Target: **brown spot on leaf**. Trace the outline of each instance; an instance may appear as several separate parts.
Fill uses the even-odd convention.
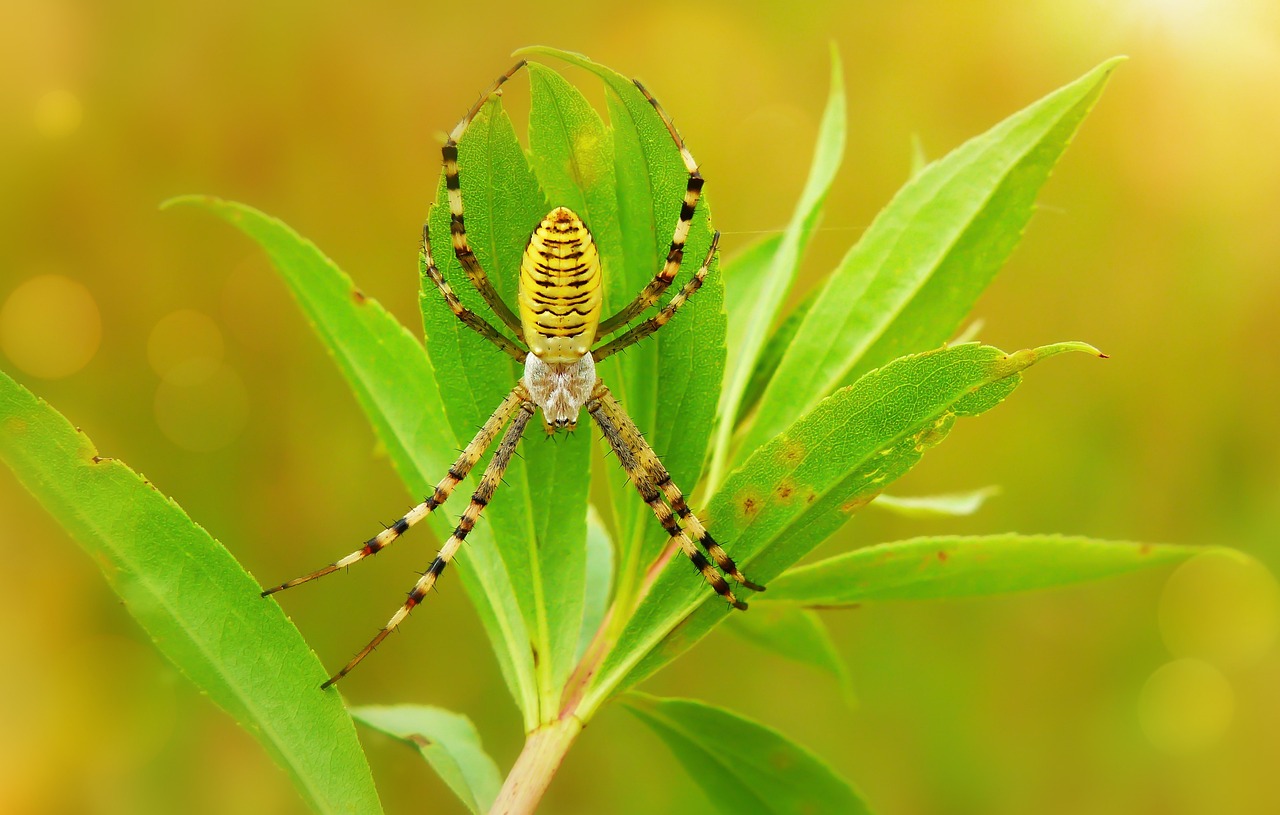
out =
[[[794,465],[802,461],[805,455],[805,447],[800,443],[784,437],[779,438],[780,445],[778,456],[781,461]]]
[[[944,562],[948,560],[949,554],[944,550],[939,550],[937,553],[937,557],[939,561]]]
[[[788,501],[794,495],[795,491],[793,483],[790,479],[785,479],[779,483],[775,489],[775,493],[780,500],[784,502]]]
[[[817,497],[817,493],[811,490],[807,494],[805,500],[806,504],[811,504],[815,502]]]
[[[765,503],[764,497],[755,488],[749,488],[739,493],[736,500],[736,505],[740,508],[742,515],[746,521],[750,522],[759,514]]]
[[[1142,543],[1139,548],[1139,553],[1142,557],[1150,554],[1153,548],[1150,543]]]
[[[841,511],[847,514],[851,514],[855,512],[870,503],[878,493],[874,493],[869,495],[855,496],[844,502],[841,506]]]
[[[362,305],[366,302],[368,298],[362,291],[357,288],[352,288],[351,294],[354,301],[358,304]]]

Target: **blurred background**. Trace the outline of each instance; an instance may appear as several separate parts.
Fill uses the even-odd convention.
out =
[[[672,113],[702,166],[727,254],[785,223],[804,180],[827,89],[827,41],[835,39],[845,60],[850,132],[847,154],[795,299],[827,273],[908,175],[913,136],[933,159],[1112,55],[1129,54],[1050,181],[1022,244],[977,308],[983,340],[1010,349],[1069,339],[1089,340],[1113,359],[1069,358],[1035,370],[1009,404],[959,427],[895,491],[910,495],[1000,485],[1002,492],[973,518],[912,521],[867,508],[824,551],[920,534],[1057,531],[1118,539],[1236,546],[1276,569],[1280,544],[1280,6],[1268,0],[1049,0],[1017,3],[577,3],[547,15],[518,4],[0,1],[0,365],[183,505],[263,582],[290,576],[346,550],[410,503],[342,381],[259,250],[211,216],[156,208],[171,195],[200,191],[244,201],[288,221],[417,332],[415,243],[438,177],[442,134],[526,43],[571,48],[646,82]],[[691,697],[712,686],[721,702],[794,736],[855,781],[880,813],[1267,813],[1280,811],[1280,654],[1256,638],[1209,660],[1190,660],[1176,620],[1200,620],[1208,641],[1270,627],[1244,598],[1258,574],[1152,573],[1040,594],[961,602],[879,605],[827,615],[859,699],[850,707],[831,678],[764,653],[723,632],[648,682],[647,691]],[[0,813],[302,813],[303,803],[253,740],[187,685],[153,650],[92,563],[3,468],[0,475]],[[521,747],[520,723],[463,592],[449,584],[420,618],[343,684],[354,703],[432,703],[471,715],[504,770]],[[546,813],[704,812],[710,805],[661,743],[628,714],[609,708],[588,729],[545,800]],[[391,558],[286,599],[284,605],[328,666],[340,664],[385,618],[435,545],[422,534]],[[463,810],[412,750],[378,735],[362,734],[388,812]],[[507,96],[520,111],[528,91],[518,82]]]

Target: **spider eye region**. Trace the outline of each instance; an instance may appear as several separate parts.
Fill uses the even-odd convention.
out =
[[[545,362],[552,364],[574,363],[588,354],[594,341],[602,307],[602,272],[599,254],[590,231],[579,216],[566,207],[556,207],[533,230],[522,258],[519,279],[518,303],[523,336],[531,351]]]
[[[597,380],[593,358],[589,353],[573,363],[547,363],[531,352],[526,359],[524,373],[521,380],[533,402],[543,411],[545,425],[549,433],[562,429],[571,430],[575,427],[582,406],[590,399]]]

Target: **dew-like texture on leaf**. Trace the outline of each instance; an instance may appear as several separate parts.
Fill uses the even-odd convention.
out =
[[[601,229],[608,237],[603,249],[605,318],[627,305],[660,270],[668,252],[688,180],[688,172],[665,125],[633,81],[578,54],[547,48],[528,48],[518,53],[554,57],[591,72],[605,83],[608,120],[605,139],[612,147],[613,190],[602,185],[588,194],[587,204],[616,218],[616,225],[588,223],[594,234]],[[718,261],[713,261],[704,285],[660,332],[601,364],[599,373],[666,465],[675,483],[690,493],[698,482],[711,434],[725,366],[725,334],[724,289]],[[628,481],[610,478],[611,496],[619,534],[618,591],[630,593],[646,563],[659,553],[668,538]],[[681,269],[660,305],[696,273],[711,242],[709,195],[704,191],[692,222]],[[592,145],[595,122],[589,121],[589,135],[577,142]],[[615,234],[621,254],[611,254]],[[612,207],[604,199],[612,193]]]
[[[501,786],[501,775],[493,759],[484,751],[478,731],[468,717],[442,709],[418,705],[396,705],[392,706],[366,706],[351,708],[351,715],[362,724],[414,746],[469,810],[477,815],[482,815],[490,809]]]
[[[898,359],[833,395],[756,453],[731,476],[709,504],[708,525],[753,580],[766,584],[820,543],[889,484],[912,468],[927,450],[944,439],[957,418],[977,415],[999,404],[1021,381],[1020,372],[1043,358],[1072,350],[1097,353],[1081,343],[1065,343],[1010,354],[979,344],[962,345]],[[627,686],[652,673],[692,645],[733,610],[709,591],[685,561],[670,563],[653,586],[600,671],[585,706],[590,711],[620,683]]]
[[[119,461],[100,457],[94,445],[59,413],[0,372],[0,455],[20,480],[99,565],[114,591],[160,649],[190,680],[249,731],[290,774],[298,790],[315,812],[339,815],[371,815],[382,812],[368,766],[339,695],[318,690],[327,673],[277,604],[261,600],[257,583],[230,554],[175,503]]]
[[[1013,250],[1033,212],[1036,196],[1082,121],[1097,100],[1118,60],[1110,60],[919,171],[898,193],[831,275],[797,332],[760,401],[758,412],[735,457],[739,462],[838,387],[900,355],[938,346],[951,336]]]
[[[445,417],[432,366],[421,344],[376,301],[363,295],[343,272],[315,246],[280,221],[242,204],[201,196],[187,196],[165,204],[195,205],[216,214],[251,237],[265,250],[324,345],[334,359],[411,496],[400,509],[405,509],[431,491],[456,458],[460,445]],[[467,567],[453,571],[452,576],[459,576],[492,642],[504,679],[528,720],[537,713],[532,661],[522,619],[491,529],[481,526],[469,536],[467,549],[460,555]],[[459,486],[455,500],[429,517],[427,522],[441,541],[451,533],[449,509],[464,501],[469,490]],[[346,552],[334,549],[333,557]]]
[[[771,728],[736,714],[695,700],[659,698],[633,692],[625,697],[626,707],[651,728],[665,743],[718,810],[733,815],[744,813],[768,813],[772,815],[800,815],[821,814],[860,815],[871,812],[857,790],[817,756]]]
[[[554,714],[560,685],[569,672],[577,642],[585,580],[584,563],[587,491],[590,479],[590,434],[582,431],[549,437],[533,424],[485,513],[530,638],[525,648],[532,656],[539,699],[538,720]],[[460,178],[469,244],[500,296],[510,305],[515,302],[521,257],[532,231],[551,208],[527,160],[512,124],[496,97],[485,104],[459,143]],[[520,379],[524,368],[455,318],[431,280],[423,274],[421,303],[428,349],[451,426],[459,439],[469,438]],[[464,305],[497,326],[497,320],[468,279],[452,250],[447,193],[442,179],[429,217],[434,261]],[[482,463],[473,474],[473,483],[478,479]]]
[[[1118,575],[1142,569],[1179,563],[1205,550],[1195,547],[1108,541],[1073,536],[1004,534],[984,536],[951,536],[925,537],[870,546],[787,571],[770,584],[767,600],[822,606],[840,606],[880,600],[915,600],[969,597],[1044,589]]]

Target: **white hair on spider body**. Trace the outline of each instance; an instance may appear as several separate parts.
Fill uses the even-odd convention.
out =
[[[575,427],[581,408],[588,400],[597,381],[594,360],[590,352],[575,362],[561,363],[547,363],[530,352],[526,358],[522,381],[534,403],[543,411],[546,428],[550,433],[562,428],[571,430]]]

